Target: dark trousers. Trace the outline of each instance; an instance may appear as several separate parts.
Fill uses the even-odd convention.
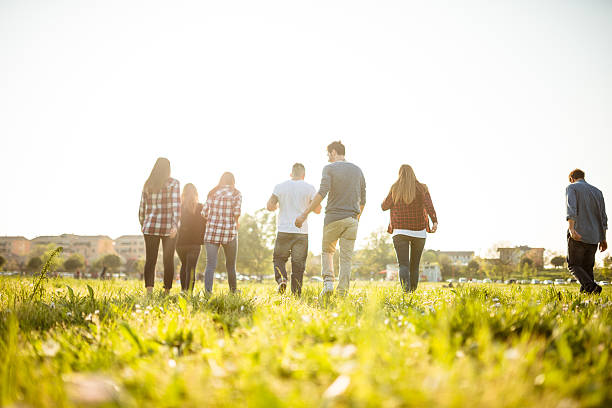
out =
[[[416,290],[419,279],[419,268],[420,260],[425,244],[425,238],[419,238],[402,235],[397,235],[393,237],[393,241],[399,265],[399,277],[402,287],[406,292],[410,291],[411,292]]]
[[[192,290],[195,283],[195,271],[201,249],[200,245],[177,246],[176,251],[181,261],[180,278],[182,291]]]
[[[597,249],[597,244],[589,244],[574,240],[568,233],[567,237],[568,245],[568,253],[567,260],[569,269],[581,285],[581,292],[591,293],[598,290],[599,286],[594,282],[594,274],[595,256]]]
[[[216,270],[219,247],[222,246],[224,251],[229,288],[231,292],[235,292],[237,287],[236,280],[236,263],[238,247],[238,237],[226,244],[210,243],[205,243],[205,247],[207,255],[207,263],[205,271],[205,288],[206,292],[211,293],[213,289],[214,277],[215,268]]]
[[[157,261],[160,239],[162,243],[164,271],[164,289],[171,289],[174,276],[174,256],[176,240],[176,237],[149,235],[144,235],[146,259],[144,271],[145,287],[153,287],[155,279],[155,269]]]
[[[291,256],[292,273],[291,276],[291,289],[293,294],[300,295],[302,287],[304,270],[305,270],[308,248],[308,234],[278,232],[273,255],[273,262],[276,282],[287,281],[286,263]]]

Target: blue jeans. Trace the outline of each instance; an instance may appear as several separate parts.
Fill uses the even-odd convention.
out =
[[[238,244],[238,240],[237,237],[227,244],[205,243],[207,257],[207,261],[205,273],[205,288],[206,292],[212,292],[214,279],[214,274],[217,264],[217,259],[219,247],[222,246],[224,251],[229,288],[232,293],[236,290],[236,263]]]
[[[407,292],[415,291],[417,287],[419,279],[419,268],[420,260],[426,240],[423,238],[419,238],[402,235],[394,235],[393,240],[399,266],[399,278],[403,289]]]

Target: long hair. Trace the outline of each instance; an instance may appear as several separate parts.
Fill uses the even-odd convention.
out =
[[[230,172],[227,172],[223,173],[217,186],[216,186],[208,193],[208,197],[210,197],[214,194],[221,188],[226,186],[230,186],[233,189],[235,189],[235,180],[234,175]]]
[[[171,172],[169,160],[160,156],[157,160],[151,172],[149,177],[146,181],[144,185],[143,190],[148,193],[154,193],[159,191],[164,185],[170,176]]]
[[[184,186],[181,198],[182,208],[182,212],[195,213],[197,205],[199,201],[198,194],[196,187],[192,183],[188,183]]]
[[[391,186],[390,192],[394,203],[398,205],[401,201],[408,205],[415,199],[417,192],[417,187],[419,184],[412,168],[410,165],[404,164],[399,168],[399,176],[396,182]]]

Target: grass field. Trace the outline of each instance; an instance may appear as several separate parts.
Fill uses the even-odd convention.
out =
[[[396,284],[357,284],[346,298],[318,299],[319,285],[307,284],[301,299],[276,294],[273,284],[242,284],[240,295],[228,295],[226,283],[217,282],[213,297],[182,297],[175,288],[170,296],[155,295],[147,299],[140,281],[108,281],[44,280],[0,278],[0,405],[17,407],[108,406],[155,406],[166,407],[247,406],[267,407],[354,406],[462,406],[563,407],[612,405],[612,364],[610,356],[612,294],[607,288],[600,297],[580,295],[575,287],[535,287],[474,285],[452,288],[423,284],[414,295],[403,295]]]

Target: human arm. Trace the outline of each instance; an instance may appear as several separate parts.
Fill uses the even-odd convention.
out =
[[[277,196],[273,194],[272,194],[268,201],[266,206],[267,210],[271,211],[275,211],[279,206],[279,201]]]
[[[233,206],[233,215],[235,220],[236,226],[237,227],[239,227],[239,220],[241,213],[241,208],[242,196],[240,192],[237,192],[233,199],[232,208]]]
[[[393,200],[391,192],[390,191],[388,195],[382,203],[381,205],[381,209],[384,211],[385,211],[389,210],[392,206],[393,204]]]
[[[605,252],[608,247],[606,238],[606,234],[608,227],[608,221],[606,212],[605,207],[605,203],[603,197],[603,193],[601,196],[601,215],[603,231],[603,240],[600,242],[599,247],[601,252]]]
[[[145,220],[146,208],[147,210],[146,202],[146,198],[144,190],[142,191],[141,198],[139,208],[139,221],[142,228],[143,225]]]
[[[306,210],[302,214],[296,218],[295,223],[294,223],[296,227],[301,228],[307,217],[309,213],[319,209],[319,213],[320,211],[321,203],[324,197],[319,193],[317,193],[312,200],[310,204]]]
[[[365,179],[363,175],[363,173],[361,173],[360,184],[360,211],[357,217],[358,221],[359,220],[363,212],[366,202],[366,184]]]
[[[174,237],[178,231],[180,223],[181,209],[180,186],[180,182],[176,181],[173,186],[171,192],[172,214],[172,226],[170,234],[171,237]]]
[[[568,222],[568,230],[572,239],[579,241],[582,237],[578,233],[575,228],[575,222],[578,215],[577,206],[577,198],[575,189],[570,184],[566,189],[566,219]]]
[[[426,189],[425,192],[425,198],[424,203],[426,211],[428,215],[431,219],[433,223],[433,225],[431,229],[431,233],[436,233],[438,224],[437,215],[428,189]]]

